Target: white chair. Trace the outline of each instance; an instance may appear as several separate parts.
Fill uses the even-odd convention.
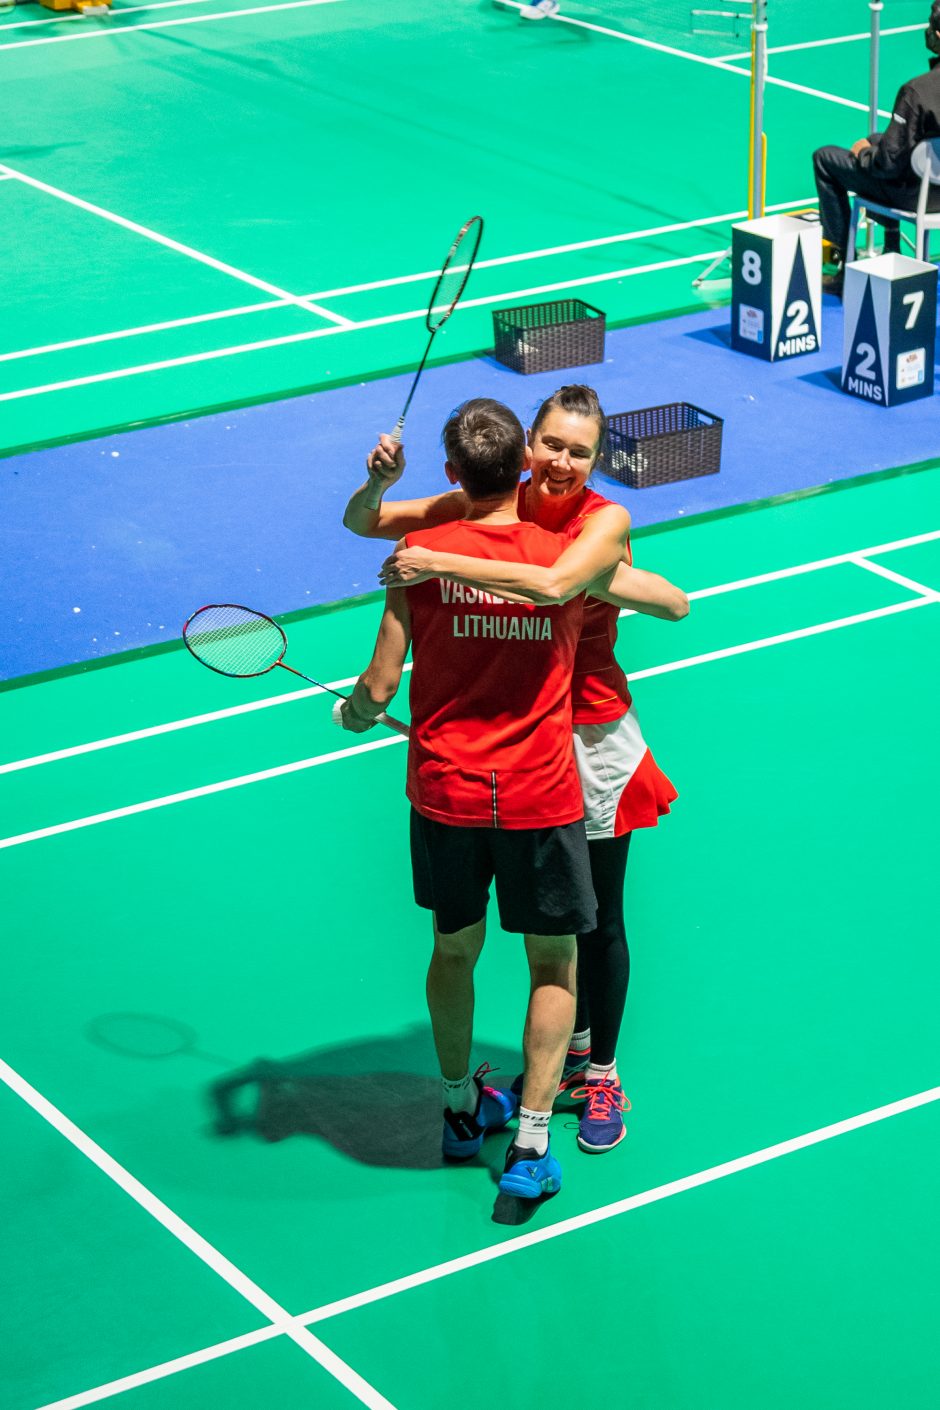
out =
[[[879,204],[858,194],[854,198],[845,262],[852,262],[856,257],[856,242],[858,225],[862,211],[872,212],[915,224],[915,256],[929,262],[930,231],[940,228],[940,210],[928,212],[927,203],[931,187],[940,185],[940,137],[919,142],[911,156],[911,165],[915,175],[921,177],[916,209],[901,209]]]

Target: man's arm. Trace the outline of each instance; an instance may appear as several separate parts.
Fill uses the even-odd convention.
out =
[[[908,85],[904,85],[897,94],[890,123],[884,133],[874,142],[869,139],[866,144],[856,143],[853,149],[860,168],[880,177],[889,179],[914,181],[910,163],[911,154],[921,138],[921,127],[916,104],[913,100]]]
[[[351,695],[342,705],[340,712],[343,728],[359,734],[371,728],[397,692],[411,639],[411,620],[406,590],[390,587],[387,591],[385,606],[370,664],[358,679]]]
[[[369,477],[352,495],[346,507],[343,520],[344,526],[360,537],[396,540],[407,533],[465,517],[466,500],[462,490],[416,499],[385,504],[382,498],[387,490],[401,478],[405,468],[404,448],[387,436],[383,436],[365,461]],[[379,509],[368,509],[366,502],[374,484],[380,489]]]
[[[418,547],[400,547],[383,564],[379,576],[386,585],[419,582],[431,577],[440,577],[515,600],[544,605],[554,605],[566,602],[576,596],[598,578],[610,572],[622,560],[630,561],[629,534],[630,519],[626,509],[610,504],[591,516],[578,536],[551,566],[504,562],[439,552]]]
[[[689,614],[689,600],[685,592],[659,575],[621,563],[604,579],[591,584],[588,590],[590,595],[621,608],[670,621],[679,621]]]

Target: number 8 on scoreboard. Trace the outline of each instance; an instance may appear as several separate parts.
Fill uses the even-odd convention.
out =
[[[733,228],[732,263],[732,315],[731,342],[734,349],[771,362],[816,351],[821,347],[821,226],[790,216],[772,216],[740,224]]]

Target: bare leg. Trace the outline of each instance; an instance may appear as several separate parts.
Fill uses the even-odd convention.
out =
[[[560,937],[525,935],[525,944],[530,970],[531,988],[523,1038],[523,1047],[525,1066],[522,1105],[533,1111],[550,1112],[556,1095],[574,1022],[576,1006],[576,938],[572,935]]]
[[[457,1082],[468,1073],[472,1039],[474,1004],[473,972],[485,939],[485,919],[454,933],[442,934],[434,924],[434,947],[427,977],[426,992],[434,1039],[442,1076],[449,1081]]]

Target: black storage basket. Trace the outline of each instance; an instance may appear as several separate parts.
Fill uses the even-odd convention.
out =
[[[689,403],[681,402],[610,415],[608,419],[608,443],[602,470],[607,474],[635,490],[719,472],[720,464],[723,420]]]
[[[528,374],[604,361],[605,313],[577,299],[567,299],[558,301],[493,311],[495,358],[517,372]]]

